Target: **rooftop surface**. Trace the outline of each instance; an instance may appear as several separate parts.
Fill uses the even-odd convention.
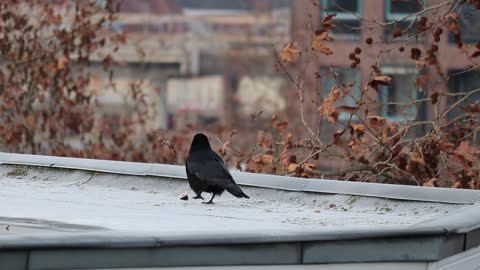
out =
[[[225,255],[224,264],[236,265],[240,261],[228,260],[230,252],[249,252],[249,245],[258,257],[244,256],[241,262],[252,264],[292,263],[311,263],[402,260],[411,261],[435,261],[476,246],[480,239],[477,229],[480,225],[479,209],[480,193],[476,191],[346,182],[261,175],[233,172],[234,177],[251,199],[237,199],[226,192],[211,205],[202,204],[200,200],[194,200],[185,177],[184,167],[177,166],[24,155],[0,153],[0,251],[17,252],[25,251],[29,261],[36,258],[31,255],[54,256],[47,251],[63,249],[79,251],[85,249],[117,250],[163,248],[196,247],[195,252],[202,252],[203,248],[219,248]],[[193,256],[192,262],[160,262],[153,260],[148,266],[209,265],[204,257],[199,261]],[[66,264],[54,265],[48,265],[48,269],[64,269]],[[129,261],[131,267],[146,266]],[[270,248],[276,252],[269,262]],[[187,193],[191,199],[180,200]],[[92,264],[87,267],[99,267],[103,265]],[[365,253],[365,247],[369,247],[371,252]],[[84,259],[82,263],[94,263]],[[107,262],[103,267],[112,267]],[[332,255],[337,248],[339,254]]]
[[[251,199],[237,199],[226,192],[211,205],[202,204],[200,200],[180,200],[183,195],[194,195],[190,190],[186,181],[157,177],[142,177],[57,169],[13,166],[3,165],[0,169],[1,178],[0,205],[8,206],[0,208],[0,224],[11,224],[9,230],[3,230],[0,234],[22,234],[27,229],[18,227],[23,223],[35,231],[40,232],[41,220],[45,220],[46,229],[54,231],[96,229],[118,230],[159,234],[239,233],[246,233],[272,231],[321,231],[342,228],[376,228],[405,227],[443,215],[467,205],[411,201],[402,202],[395,200],[346,195],[302,193],[258,188],[245,188]],[[207,200],[210,195],[204,194]]]

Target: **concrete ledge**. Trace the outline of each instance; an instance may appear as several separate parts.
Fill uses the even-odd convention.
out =
[[[235,179],[241,185],[285,190],[337,194],[344,194],[385,198],[404,200],[410,200],[432,202],[455,203],[463,204],[480,202],[480,191],[443,188],[437,188],[382,184],[318,179],[311,179],[239,172],[231,172]],[[167,177],[181,179],[186,179],[185,167],[182,166],[115,161],[46,156],[5,153],[0,153],[0,164],[16,164],[83,170],[129,175],[154,176]]]

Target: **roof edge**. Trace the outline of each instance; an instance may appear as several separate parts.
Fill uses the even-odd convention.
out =
[[[463,190],[446,188],[409,186],[333,180],[321,179],[311,179],[273,175],[251,173],[232,171],[233,178],[241,185],[255,187],[275,189],[290,191],[336,194],[353,195],[391,199],[459,204],[471,204],[480,202],[480,191],[474,190]],[[186,174],[184,166],[149,163],[144,163],[64,157],[8,153],[0,152],[0,164],[22,165],[81,170],[140,176],[156,176],[180,179],[186,179]]]
[[[358,229],[344,228],[338,228],[322,231],[310,230],[302,232],[288,231],[272,233],[268,232],[223,234],[180,234],[173,232],[160,235],[147,232],[113,231],[107,230],[90,231],[85,233],[79,232],[74,233],[66,232],[58,232],[46,234],[35,233],[19,235],[4,235],[0,244],[0,250],[29,248],[34,249],[69,248],[135,248],[142,247],[146,248],[174,246],[186,246],[254,244],[267,244],[278,243],[348,241],[367,240],[377,240],[388,239],[393,242],[398,240],[428,237],[438,237],[443,238],[449,236],[446,231],[439,227],[405,228],[394,227],[386,229],[362,228]]]

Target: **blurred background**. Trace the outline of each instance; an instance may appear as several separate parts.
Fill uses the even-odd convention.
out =
[[[262,110],[271,116],[274,112],[284,110],[286,101],[282,91],[286,86],[286,82],[281,74],[275,71],[273,52],[273,46],[281,46],[290,40],[291,14],[291,1],[287,0],[253,1],[232,1],[210,0],[205,1],[171,0],[126,0],[120,2],[118,19],[112,27],[116,31],[128,33],[127,43],[115,55],[115,60],[124,62],[123,66],[113,69],[116,82],[139,80],[150,89],[148,94],[153,100],[152,105],[156,110],[156,116],[149,125],[164,129],[176,129],[184,127],[188,124],[194,124],[201,127],[235,121],[242,115],[247,115]],[[119,112],[115,107],[123,106],[121,99],[107,93],[102,101],[112,107],[111,112]],[[115,114],[104,115],[115,122]],[[101,76],[103,82],[108,81],[108,74]]]
[[[394,21],[423,9],[423,4],[417,0],[376,0],[372,1],[348,0],[295,1],[283,0],[209,0],[205,1],[169,0],[123,0],[120,5],[118,19],[112,27],[116,31],[126,31],[128,35],[127,43],[115,54],[115,59],[124,63],[121,67],[114,67],[115,81],[126,86],[131,80],[140,80],[149,89],[148,94],[156,111],[156,116],[149,125],[164,129],[178,129],[192,123],[200,127],[234,122],[241,129],[244,120],[254,115],[269,119],[274,113],[281,114],[288,110],[298,117],[295,93],[288,92],[292,87],[283,72],[278,70],[274,51],[280,51],[289,41],[295,41],[301,46],[308,47],[309,37],[327,14],[336,13],[331,36],[335,39],[333,55],[317,57],[310,65],[305,79],[310,97],[317,100],[325,96],[333,86],[348,83],[353,84],[351,97],[341,101],[345,105],[353,105],[360,94],[361,86],[367,83],[371,75],[371,66],[381,61],[382,72],[392,78],[392,85],[379,92],[377,99],[383,103],[392,102],[404,103],[421,97],[423,90],[415,82],[419,74],[414,62],[408,56],[410,49],[426,41],[406,42],[404,53],[396,50],[379,55],[391,43],[402,44],[402,38],[392,39],[392,31],[396,28],[407,28],[411,23],[418,24],[415,16],[384,27],[369,27],[358,17],[373,18],[380,23]],[[457,47],[452,35],[439,42],[442,73],[453,74],[469,68],[470,60]],[[379,114],[389,120],[398,121],[415,118],[425,120],[433,115],[433,107],[428,105],[401,110],[393,105],[386,105],[376,108]],[[474,44],[480,41],[480,13],[472,7],[466,6],[461,13],[462,42]],[[479,87],[480,81],[478,72],[473,70],[454,77],[448,83],[452,91],[460,92]],[[100,100],[111,108],[104,114],[105,121],[115,123],[117,108],[123,106],[122,99],[106,91]],[[347,56],[357,48],[369,47],[361,56],[361,62],[353,68]],[[367,46],[364,40],[370,37],[375,41]],[[308,111],[308,115],[314,118],[314,112]],[[101,76],[105,82],[109,74]]]
[[[447,89],[450,93],[461,93],[480,87],[480,75],[466,49],[480,42],[480,15],[473,2],[459,0],[458,26],[462,34],[461,41],[446,26],[441,39],[431,34],[417,36],[421,21],[415,14],[430,6],[442,4],[442,0],[421,1],[417,0],[203,0],[151,0],[93,1],[92,8],[80,1],[43,0],[44,12],[51,17],[44,22],[57,39],[72,35],[73,40],[95,19],[95,6],[104,9],[111,4],[116,8],[106,23],[98,22],[99,27],[81,37],[82,50],[69,52],[79,41],[73,41],[69,47],[46,42],[37,48],[31,47],[32,55],[39,48],[53,47],[65,51],[64,56],[53,60],[55,76],[49,77],[42,71],[39,76],[50,79],[41,82],[42,87],[32,90],[33,97],[24,100],[25,96],[14,91],[9,96],[2,92],[2,151],[167,163],[182,163],[194,132],[205,131],[213,134],[215,148],[225,151],[233,134],[239,133],[235,140],[235,148],[228,151],[236,155],[237,168],[257,150],[250,150],[263,142],[257,131],[272,132],[271,140],[290,140],[280,136],[285,129],[295,137],[310,137],[306,124],[322,139],[330,137],[349,120],[349,115],[341,113],[333,126],[317,112],[333,86],[342,86],[342,96],[334,105],[352,107],[366,105],[370,111],[389,122],[424,121],[434,118],[437,112],[460,98],[454,94],[436,104],[427,102],[406,106],[409,102],[431,96],[434,91]],[[335,14],[330,35],[335,41],[328,43],[334,54],[308,55],[316,29],[322,28],[322,21],[331,14]],[[5,63],[18,60],[22,46],[32,41],[19,41],[16,29],[3,35],[0,44]],[[433,42],[439,47],[435,57],[441,60],[441,65],[428,65],[420,70],[412,51],[417,48],[427,52]],[[391,83],[380,87],[378,91],[364,90],[372,77],[372,66],[377,67],[382,74],[391,78]],[[67,88],[69,94],[43,108],[34,104]],[[59,84],[56,79],[66,70],[76,78],[76,86]],[[297,51],[292,53],[293,61],[280,60],[278,54],[291,42]],[[49,67],[44,58],[34,70],[23,67],[26,81],[44,66]],[[8,5],[2,4],[2,17],[4,28],[12,18]],[[300,114],[298,85],[292,84],[302,80],[304,120]],[[81,66],[84,42],[94,52],[87,57],[88,65]],[[101,41],[100,31],[117,34],[116,42]],[[87,92],[76,92],[79,74],[84,74]],[[433,22],[440,14],[432,11],[418,14]],[[15,112],[13,103],[17,103],[21,97],[27,108]],[[369,104],[357,104],[361,95],[368,95]],[[7,66],[5,72],[15,80],[15,69]],[[453,120],[460,112],[453,110],[448,112],[448,119]],[[70,11],[75,14],[73,27],[67,22]],[[66,97],[74,94],[76,101],[70,104]],[[74,3],[72,10],[65,12],[67,3]],[[480,97],[477,92],[468,99],[477,101]],[[419,125],[419,134],[425,133],[424,126]],[[20,42],[11,48],[12,39]],[[72,59],[79,60],[67,68]],[[54,14],[67,14],[63,19]],[[23,2],[11,1],[21,6]],[[79,8],[88,6],[85,12]]]

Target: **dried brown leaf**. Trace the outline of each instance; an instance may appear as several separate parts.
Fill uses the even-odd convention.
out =
[[[326,16],[325,16],[322,21],[322,26],[325,31],[329,31],[334,25],[333,24],[333,18],[337,15],[335,14],[330,14]]]
[[[369,83],[368,81],[368,85],[375,89],[378,93],[378,86],[383,85],[383,86],[387,86],[390,85],[391,79],[390,77],[382,75],[383,76],[377,76],[373,78]]]
[[[480,154],[480,151],[478,150],[474,147],[470,146],[470,145],[469,141],[462,141],[455,150],[455,154],[470,162],[474,162],[476,159],[476,155]]]
[[[258,162],[257,162],[251,158],[249,158],[246,162],[246,168],[247,172],[257,172],[259,168],[259,166]]]
[[[311,45],[313,50],[324,54],[327,55],[332,55],[333,53],[333,51],[328,47],[323,44],[324,41],[328,41],[333,39],[332,38],[328,36],[328,32],[324,31],[326,32],[320,33],[322,34],[317,35],[313,38],[312,43]]]
[[[325,99],[323,105],[319,106],[317,109],[320,113],[321,114],[327,117],[327,119],[330,124],[334,124],[338,119],[338,113],[333,106],[333,104],[340,96],[340,89],[336,86],[332,87],[332,88],[330,92]]]
[[[417,69],[417,70],[422,71],[426,65],[427,63],[425,59],[418,59],[420,60],[416,60],[415,62]]]
[[[293,173],[297,171],[300,167],[300,165],[295,163],[290,163],[292,164],[289,164],[287,169],[289,173]]]
[[[274,159],[273,155],[267,154],[266,155],[262,155],[261,160],[264,164],[272,164],[274,160]]]
[[[65,68],[68,64],[69,60],[67,57],[63,56],[62,56],[57,59],[57,68],[61,70]]]
[[[367,130],[367,128],[362,124],[352,124],[350,125],[353,131],[357,133],[357,135],[362,136]]]
[[[316,165],[313,163],[306,163],[302,165],[303,170],[306,172],[311,174],[313,171],[317,169]]]
[[[339,106],[334,109],[339,112],[343,112],[351,114],[355,114],[358,110],[359,109],[358,107],[346,106]]]
[[[438,187],[438,183],[439,179],[437,178],[431,178],[431,179],[423,184],[424,187]]]
[[[281,132],[288,128],[288,122],[284,121],[279,122],[275,123],[275,127],[277,130],[277,131]]]
[[[266,138],[265,133],[263,131],[259,131],[257,135],[257,144],[258,146],[266,148],[270,148],[272,145],[272,141],[270,139]]]
[[[462,183],[460,181],[456,181],[451,187],[451,188],[460,189],[463,187]]]
[[[470,104],[464,108],[462,108],[463,111],[469,114],[475,114],[480,113],[480,104],[477,100],[477,102]]]
[[[378,116],[368,116],[367,118],[368,120],[368,124],[373,127],[376,128],[382,128],[386,122],[385,118]]]
[[[280,59],[284,62],[294,62],[294,55],[300,53],[301,51],[295,48],[295,44],[292,42],[290,42],[284,47],[280,53]]]

